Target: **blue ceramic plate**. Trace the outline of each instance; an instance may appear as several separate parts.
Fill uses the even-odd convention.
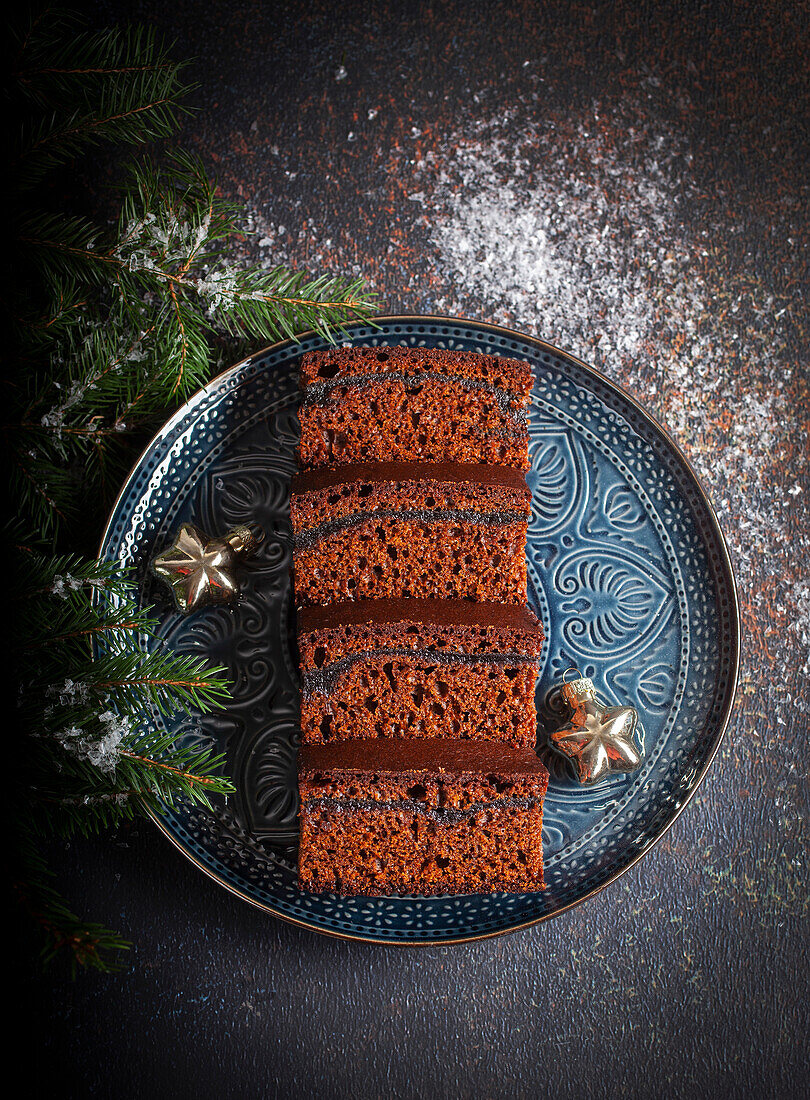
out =
[[[291,651],[289,483],[298,438],[296,365],[302,353],[326,345],[316,334],[274,346],[226,371],[191,399],[156,436],[134,469],[114,509],[103,541],[102,556],[136,566],[143,601],[158,609],[163,640],[176,651],[203,655],[230,668],[235,695],[224,711],[209,716],[187,715],[170,727],[179,738],[213,740],[224,753],[239,794],[213,815],[195,808],[166,809],[156,824],[189,859],[224,887],[273,914],[323,933],[387,943],[459,942],[510,931],[547,918],[580,902],[620,875],[660,838],[698,786],[718,746],[732,706],[739,656],[738,606],[727,552],[712,509],[687,462],[670,439],[627,395],[582,363],[545,343],[498,327],[450,318],[397,317],[349,330],[352,344],[460,348],[521,358],[533,363],[536,378],[529,420],[533,514],[528,537],[529,599],[547,633],[537,697],[539,745],[559,719],[557,686],[570,666],[593,678],[605,700],[633,704],[640,712],[644,762],[635,775],[618,775],[592,789],[580,789],[561,773],[553,773],[545,805],[544,845],[548,888],[540,894],[370,898],[303,894],[296,888],[298,700],[296,668]],[[256,520],[269,535],[258,556],[245,566],[243,594],[232,607],[206,609],[185,618],[174,611],[164,590],[146,570],[151,558],[170,543],[179,524],[189,519],[213,535],[240,523]],[[144,723],[164,722],[157,713],[144,715]]]

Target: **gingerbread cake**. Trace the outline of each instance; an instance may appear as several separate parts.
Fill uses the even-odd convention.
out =
[[[299,414],[301,430],[300,461],[303,469],[344,464],[394,461],[507,465],[522,470],[529,468],[525,410],[533,383],[530,365],[521,361],[470,352],[441,349],[391,347],[351,348],[309,352],[303,356],[301,366],[303,401]]]
[[[525,410],[532,384],[531,366],[521,361],[462,351],[400,347],[344,348],[308,353],[302,359],[300,471],[292,480],[293,569],[301,679],[300,821],[299,882],[304,890],[362,894],[409,893],[430,894],[542,889],[542,803],[549,775],[532,750],[536,740],[535,688],[544,632],[527,605],[526,538],[532,503],[523,473],[529,462]]]
[[[495,601],[526,605],[525,543],[532,497],[520,472],[504,466],[388,462],[356,464],[306,471],[293,478],[291,489],[291,518],[294,535],[295,596],[300,605],[320,605],[345,600],[401,597]]]
[[[443,740],[400,741],[378,740],[303,747],[299,767],[301,838],[298,879],[302,889],[343,894],[383,895],[401,893],[425,894],[537,891],[543,888],[542,809],[549,774],[533,751],[484,742],[472,744]]]
[[[298,615],[298,637],[301,673],[301,721],[303,742],[323,745],[347,740],[385,738],[439,738],[494,741],[531,749],[536,742],[535,684],[544,631],[528,608],[495,603],[413,599],[382,599],[303,608]]]

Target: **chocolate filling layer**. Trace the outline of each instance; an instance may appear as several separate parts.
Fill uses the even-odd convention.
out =
[[[457,522],[496,527],[528,522],[526,514],[522,512],[511,511],[484,513],[472,510],[438,509],[416,509],[410,510],[383,509],[373,512],[364,511],[320,523],[313,527],[296,532],[293,543],[296,548],[310,548],[323,538],[340,531],[347,530],[360,525],[367,520],[396,519],[407,522],[437,523],[446,522]]]
[[[475,803],[463,810],[448,808],[432,808],[419,801],[407,799],[392,801],[379,801],[371,799],[337,799],[329,797],[318,797],[305,800],[302,807],[306,810],[334,810],[347,812],[354,810],[405,810],[444,824],[455,824],[473,819],[477,814],[489,811],[507,809],[529,809],[542,804],[542,797],[519,798],[515,797],[501,799],[491,802],[483,802]]]
[[[381,648],[348,655],[320,669],[306,671],[302,677],[302,698],[307,699],[316,694],[327,696],[332,694],[342,674],[354,665],[373,658],[405,657],[435,665],[495,665],[503,667],[538,667],[539,660],[524,654],[512,653],[479,654],[457,653],[425,649],[391,648]]]
[[[369,739],[364,741],[350,741],[324,745],[302,745],[299,758],[299,774],[305,777],[318,773],[336,773],[343,777],[355,774],[366,777],[371,773],[405,776],[428,772],[433,774],[446,772],[458,777],[475,778],[482,772],[500,777],[525,776],[547,776],[547,770],[534,751],[527,748],[518,748],[490,741],[466,742],[440,739],[408,740]]]
[[[511,628],[542,635],[542,626],[536,617],[528,608],[496,602],[415,598],[385,598],[373,600],[345,601],[324,606],[312,606],[299,609],[297,613],[297,627],[299,635],[319,630],[355,625],[422,624],[440,626]]]
[[[531,493],[521,472],[509,467],[480,464],[409,462],[382,462],[378,463],[354,463],[338,467],[320,468],[295,474],[291,482],[291,493],[302,494],[340,485],[359,483],[404,483],[418,481],[427,481],[452,484],[465,483],[486,486],[495,486],[520,490],[530,500]]]

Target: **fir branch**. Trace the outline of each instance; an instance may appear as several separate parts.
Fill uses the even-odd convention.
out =
[[[24,514],[39,527],[44,538],[54,538],[60,525],[77,514],[74,479],[70,471],[65,469],[61,463],[51,461],[43,451],[26,445],[24,441],[6,447],[9,461],[9,481],[12,494],[20,504],[19,514]]]
[[[19,556],[20,575],[11,597],[27,604],[32,600],[47,594],[58,600],[77,598],[77,592],[92,596],[97,592],[104,592],[110,600],[127,598],[133,594],[134,582],[132,570],[121,566],[119,562],[110,561],[86,560],[75,554],[59,555],[48,555],[31,543],[35,540],[32,534],[18,531],[12,533]],[[27,586],[23,584],[22,572],[28,582]]]
[[[105,968],[123,943],[115,933],[77,917],[54,889],[36,843],[49,837],[87,834],[184,801],[208,807],[233,791],[223,757],[194,733],[175,738],[164,720],[181,713],[192,719],[224,703],[229,694],[222,667],[209,667],[202,657],[171,653],[158,639],[152,610],[140,605],[134,577],[117,563],[86,560],[63,549],[103,517],[107,484],[127,461],[129,440],[207,381],[214,353],[248,339],[273,340],[313,328],[330,339],[353,319],[365,320],[376,305],[360,280],[233,264],[234,243],[242,240],[242,211],[219,191],[197,158],[174,152],[160,167],[143,155],[123,173],[118,220],[103,222],[38,205],[49,191],[30,191],[47,173],[106,141],[141,145],[172,133],[183,108],[183,70],[153,33],[142,29],[90,32],[79,18],[50,10],[45,18],[31,20],[16,36],[16,103],[22,126],[12,152],[18,189],[12,214],[19,248],[19,277],[12,291],[17,352],[10,358],[1,431],[16,515],[26,517],[27,531],[14,531],[17,564],[11,592],[19,613],[16,637],[19,715],[24,729],[17,759],[22,788],[16,817],[23,826],[25,855],[17,893],[51,943],[46,952],[69,951],[76,966]]]
[[[89,834],[130,819],[147,807],[158,813],[182,799],[211,808],[211,796],[229,794],[234,787],[222,774],[225,759],[207,746],[177,742],[170,733],[157,733],[144,724],[151,706],[166,714],[220,705],[228,691],[218,669],[207,667],[204,660],[160,651],[144,652],[137,643],[153,634],[156,624],[148,608],[137,607],[132,577],[113,562],[83,561],[74,555],[50,558],[24,543],[19,546],[20,574],[29,577],[18,647],[24,661],[18,706],[35,752],[28,754],[26,807],[47,806],[47,817],[35,815],[31,831],[57,835]],[[91,661],[91,641],[101,655]]]
[[[26,313],[13,319],[18,337],[24,332],[34,355],[47,350],[53,342],[65,337],[71,325],[75,323],[80,312],[88,303],[86,294],[82,294],[77,285],[70,280],[63,279],[54,273],[45,273],[46,288],[44,304],[39,312],[30,312],[28,302],[22,303]]]
[[[212,810],[214,796],[226,796],[234,791],[232,783],[223,775],[224,757],[207,747],[179,745],[170,735],[146,739],[139,733],[124,741],[138,749],[119,747],[116,756],[115,769],[100,775],[83,762],[67,754],[63,756],[63,773],[42,778],[30,788],[30,797],[49,806],[49,828],[66,838],[76,834],[90,835],[132,819],[146,808],[159,815],[185,801]]]
[[[141,714],[145,702],[154,705],[161,714],[170,715],[181,709],[195,708],[205,714],[228,696],[228,690],[220,675],[226,670],[219,665],[208,669],[204,658],[181,655],[164,655],[158,651],[148,654],[124,652],[97,658],[87,682],[89,689],[98,696],[106,696],[113,690],[122,713]]]
[[[19,41],[15,68],[16,84],[21,96],[23,123],[17,149],[12,155],[18,186],[29,187],[39,182],[47,172],[101,141],[140,142],[168,137],[176,128],[182,99],[191,89],[180,80],[185,64],[174,62],[153,31],[139,28],[92,33],[80,30],[75,19],[55,13],[49,18],[30,25]],[[60,107],[65,103],[76,103],[76,107],[66,114]],[[25,104],[29,100],[36,110],[26,118]],[[43,116],[43,109],[51,106],[51,113]]]
[[[158,810],[164,805],[175,806],[182,798],[210,809],[212,795],[226,795],[234,792],[233,784],[220,774],[225,758],[209,748],[193,747],[185,750],[167,738],[149,744],[149,755],[123,749],[116,776],[121,783],[129,783],[140,799]]]
[[[98,644],[108,643],[115,638],[134,633],[142,628],[142,623],[137,619],[125,615],[118,621],[103,621],[95,625],[73,630],[55,630],[51,626],[47,635],[38,634],[34,640],[20,646],[22,651],[35,651],[57,646],[62,647],[62,652],[72,645],[81,645],[87,641]]]
[[[197,282],[195,289],[206,298],[211,315],[229,332],[235,335],[252,332],[266,339],[294,338],[300,331],[313,330],[330,339],[334,339],[334,332],[343,333],[345,324],[366,316],[375,307],[372,298],[365,292],[363,280],[321,276],[311,280],[306,274],[279,267],[268,272],[254,267],[231,273],[227,268],[213,271]]]
[[[114,972],[121,967],[120,953],[132,945],[117,933],[100,924],[83,920],[72,911],[54,886],[54,875],[44,858],[32,833],[23,827],[18,838],[12,877],[12,892],[22,910],[27,913],[38,933],[41,945],[40,956],[44,964],[51,963],[58,955],[68,953],[74,976],[79,969],[93,969],[105,972]]]

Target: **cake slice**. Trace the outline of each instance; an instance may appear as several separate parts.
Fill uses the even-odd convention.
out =
[[[299,886],[307,891],[365,895],[414,894],[422,895],[536,891],[543,889],[542,810],[549,774],[534,752],[494,744],[428,740],[408,742],[382,740],[302,747],[299,765],[300,813]]]
[[[488,600],[525,604],[527,593],[525,542],[532,498],[521,472],[504,467],[464,464],[390,463],[354,464],[308,471],[293,477],[291,489],[291,518],[294,535],[295,596],[299,606],[349,600],[397,597]]]
[[[543,632],[539,621],[529,609],[505,604],[445,600],[387,599],[341,603],[298,611],[298,640],[301,674],[301,710],[302,740],[312,745],[348,740],[382,738],[392,739],[441,738],[475,741],[486,739],[529,749],[536,743],[536,714],[534,697]]]
[[[301,364],[303,403],[299,413],[301,432],[299,455],[302,468],[396,460],[506,465],[524,470],[528,468],[528,441],[524,409],[529,399],[533,380],[531,367],[527,362],[471,352],[394,346],[370,348],[338,348],[304,354]]]

